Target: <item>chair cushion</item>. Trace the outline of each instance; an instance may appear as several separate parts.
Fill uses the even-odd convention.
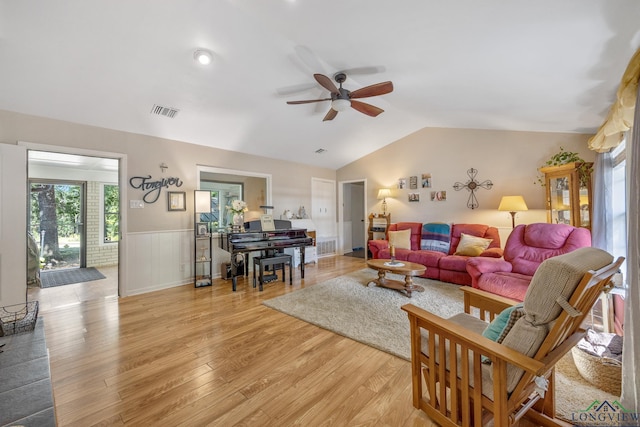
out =
[[[553,321],[560,315],[562,308],[556,301],[560,298],[568,300],[573,293],[583,277],[589,270],[596,270],[609,264],[613,261],[613,257],[605,251],[596,248],[585,247],[566,254],[547,259],[540,266],[532,279],[524,299],[524,316],[517,320],[515,324],[503,340],[502,344],[531,357],[535,355],[546,337]],[[525,371],[510,365],[507,368],[507,391],[512,392]]]
[[[562,309],[556,302],[558,296],[568,300],[571,295],[586,272],[598,269],[613,262],[613,257],[605,251],[591,247],[578,249],[569,253],[551,258],[543,262],[534,275],[525,295],[524,307],[528,321],[535,325],[545,324],[550,322],[558,317]]]
[[[492,239],[487,239],[470,235],[461,232],[461,238],[456,250],[455,255],[476,256],[480,255],[484,250],[488,248],[492,241]]]
[[[451,225],[446,223],[427,223],[422,226],[421,245],[421,249],[442,252],[445,254],[449,254],[451,235]]]
[[[410,238],[411,236],[411,232],[410,228],[405,230],[397,231],[389,231],[388,234],[389,246],[393,246],[398,249],[411,249],[411,242]]]

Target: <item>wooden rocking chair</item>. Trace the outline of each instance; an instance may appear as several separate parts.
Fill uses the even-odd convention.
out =
[[[515,425],[524,416],[538,425],[561,426],[570,425],[555,417],[554,366],[586,334],[581,325],[602,291],[610,289],[610,278],[618,269],[624,258],[613,261],[613,256],[597,248],[582,248],[573,252],[546,260],[538,268],[528,289],[522,306],[511,310],[510,321],[499,343],[481,335],[488,324],[485,320],[492,320],[502,311],[516,302],[472,288],[464,287],[465,312],[448,319],[444,319],[410,304],[401,307],[408,313],[411,330],[411,347],[413,404],[442,426],[483,426],[493,418],[495,427]],[[471,315],[472,311],[479,312],[479,318]],[[421,371],[424,376],[426,391],[423,385]]]

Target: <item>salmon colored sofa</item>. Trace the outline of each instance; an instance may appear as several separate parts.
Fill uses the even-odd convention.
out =
[[[399,222],[390,225],[387,231],[399,231],[410,229],[410,235],[411,249],[395,248],[395,255],[397,260],[417,263],[428,267],[422,277],[463,285],[471,285],[472,281],[471,277],[468,273],[466,266],[469,256],[455,255],[462,233],[492,240],[489,246],[479,257],[501,258],[502,252],[498,228],[480,224],[451,224],[450,247],[448,253],[421,249],[421,244],[423,224],[415,222]],[[368,246],[373,259],[380,259],[390,258],[389,242],[385,240],[370,240]]]
[[[579,248],[591,246],[591,232],[585,228],[579,228],[564,224],[535,223],[518,225],[509,236],[506,242],[504,250],[504,259],[488,259],[477,257],[468,261],[467,270],[472,279],[472,286],[479,289],[519,301],[523,300],[532,278],[539,265],[546,259],[573,251]]]

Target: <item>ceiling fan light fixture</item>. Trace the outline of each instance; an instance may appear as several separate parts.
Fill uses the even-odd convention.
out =
[[[347,110],[351,105],[351,101],[346,99],[342,99],[338,98],[338,99],[333,100],[331,106],[335,111],[341,112]]]
[[[213,54],[209,51],[205,49],[197,49],[194,53],[194,58],[199,64],[203,65],[207,65],[211,63],[213,59]]]

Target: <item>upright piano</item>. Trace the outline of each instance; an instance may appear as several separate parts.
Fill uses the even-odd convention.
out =
[[[248,253],[256,251],[267,252],[280,252],[285,248],[292,248],[299,247],[301,258],[301,277],[304,278],[304,262],[305,246],[313,246],[313,239],[307,235],[307,230],[302,228],[290,228],[290,221],[285,221],[275,220],[276,229],[272,231],[262,231],[259,220],[245,223],[246,232],[224,232],[220,233],[220,248],[231,254],[231,271],[233,291],[236,291],[237,278],[236,280],[238,266],[240,265],[239,260],[244,260],[244,255]],[[245,262],[245,276],[248,270],[248,262]]]

